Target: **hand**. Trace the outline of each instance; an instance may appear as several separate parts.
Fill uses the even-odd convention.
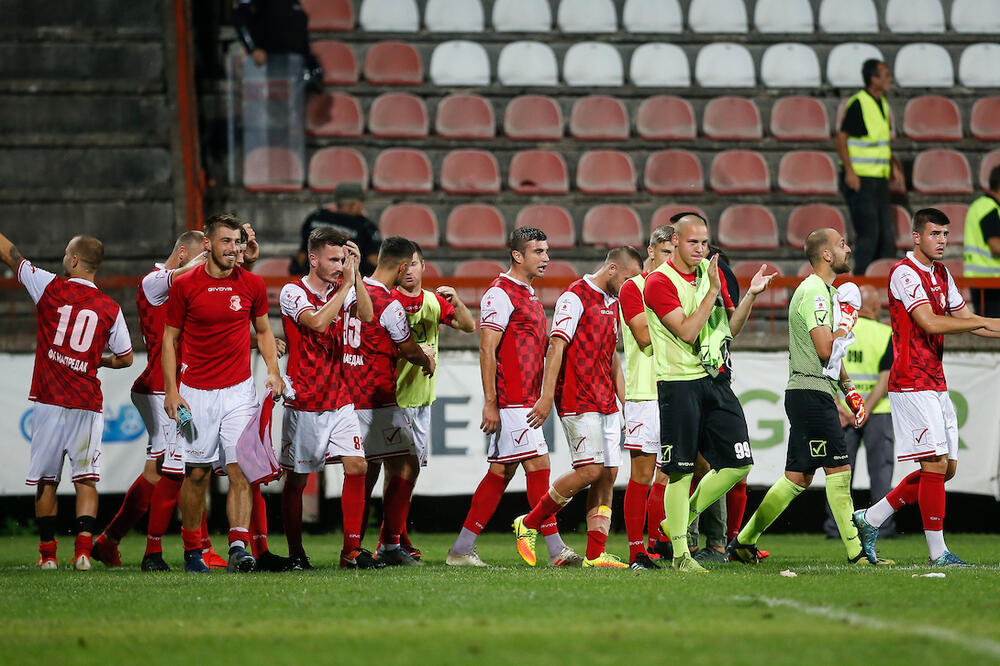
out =
[[[457,291],[452,286],[441,286],[436,289],[436,293],[449,303],[453,303],[458,300]]]
[[[344,246],[348,254],[356,258],[360,263],[361,255],[360,250],[356,243],[352,241],[348,241]]]
[[[529,412],[527,420],[529,426],[536,429],[542,426],[550,414],[552,407],[552,399],[541,396]]]
[[[854,415],[841,404],[838,401],[837,406],[839,418],[841,427],[844,428],[850,425],[853,425],[854,419]]]
[[[176,392],[165,394],[164,401],[164,409],[170,419],[174,420],[178,420],[178,408],[183,407],[191,411],[189,406],[184,399]]]
[[[850,303],[840,303],[840,319],[837,325],[837,330],[843,330],[847,334],[851,332],[858,319],[858,312]]]
[[[193,258],[189,263],[193,267],[206,263],[210,253],[208,250],[204,250]]]
[[[846,401],[854,415],[854,428],[861,428],[867,420],[867,414],[863,398],[852,385],[845,394]]]
[[[849,170],[845,172],[844,179],[847,187],[854,191],[859,191],[861,186],[860,178],[857,175],[853,170]]]
[[[260,250],[259,246],[256,240],[256,234],[252,227],[249,223],[244,223],[243,228],[246,233],[248,238],[245,251],[244,252],[244,263],[253,263],[259,258]]]
[[[496,403],[487,402],[484,406],[482,414],[482,420],[480,428],[484,433],[488,435],[496,433],[499,428],[499,410]]]
[[[358,266],[358,258],[349,252],[344,259],[342,273],[342,287],[348,288],[355,283],[355,276]]]
[[[764,276],[764,272],[766,265],[762,264],[760,268],[751,279],[749,288],[749,292],[754,295],[758,295],[767,289],[772,281],[777,275],[777,271],[769,275]]]
[[[718,253],[711,258],[708,273],[710,288],[717,292],[721,291],[721,279],[718,267]]]
[[[267,61],[267,54],[265,50],[259,48],[253,50],[251,54],[252,59],[254,63],[258,66],[264,66]]]
[[[269,373],[264,387],[271,389],[275,397],[278,398],[285,392],[285,384],[280,374],[273,374]]]
[[[287,344],[285,340],[280,338],[276,338],[275,341],[276,351],[276,355],[278,359],[282,358],[285,354],[287,350]]]
[[[893,166],[890,178],[890,188],[898,190],[905,190],[905,179],[901,170]]]
[[[423,374],[429,377],[433,375],[436,370],[436,362],[434,353],[429,353],[425,350],[424,352],[427,356],[429,362],[427,366],[423,368]]]

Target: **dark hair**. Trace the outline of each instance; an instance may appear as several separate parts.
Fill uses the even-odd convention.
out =
[[[424,254],[422,249],[420,245],[416,242],[412,242],[413,244],[415,253],[416,253],[421,261],[425,260],[424,259]]]
[[[634,248],[630,246],[620,246],[611,249],[608,253],[606,258],[605,263],[615,263],[620,266],[627,258],[634,260],[641,270],[644,259],[640,253]]]
[[[988,186],[991,191],[995,192],[1000,190],[1000,163],[992,168],[989,174],[988,181]]]
[[[514,229],[510,234],[508,240],[508,247],[510,251],[517,251],[523,253],[529,242],[536,241],[543,241],[547,240],[546,234],[538,228],[524,226]]]
[[[379,266],[397,264],[410,261],[416,249],[414,243],[408,239],[400,236],[391,236],[385,238],[382,242],[379,250],[378,259]]]
[[[217,229],[224,227],[232,230],[241,231],[241,239],[245,233],[243,230],[243,222],[237,216],[227,213],[222,213],[211,216],[206,222],[204,228],[204,232],[206,236],[211,237]]]
[[[912,222],[912,232],[921,234],[928,223],[944,226],[949,225],[950,221],[946,215],[941,211],[935,208],[926,208],[918,211],[914,214]]]
[[[878,66],[884,64],[883,61],[876,59],[868,59],[863,63],[861,72],[865,87],[869,86],[873,78],[875,78],[878,74]]]
[[[709,243],[709,253],[707,258],[711,259],[713,255],[718,255],[720,262],[724,263],[728,265],[731,264],[729,257],[721,247]]]
[[[97,271],[103,261],[104,255],[104,250],[102,242],[97,238],[89,236],[77,236],[72,241],[72,252],[76,254],[80,261],[93,272]]]
[[[312,230],[308,239],[308,251],[311,255],[325,245],[334,246],[344,246],[349,240],[348,236],[344,233],[330,226],[321,226]]]
[[[708,221],[704,216],[697,212],[693,211],[683,211],[670,216],[670,222],[676,225],[682,218],[688,216],[692,216],[696,217],[705,223],[706,227],[708,225]]]

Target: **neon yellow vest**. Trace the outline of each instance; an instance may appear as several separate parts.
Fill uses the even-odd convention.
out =
[[[648,401],[657,399],[656,380],[656,371],[654,361],[652,357],[652,345],[644,350],[640,347],[626,321],[623,313],[619,310],[622,325],[624,350],[626,359],[625,376],[626,385],[625,396],[626,401]],[[641,295],[646,280],[641,274],[630,279],[638,288]]]
[[[1000,204],[990,196],[984,195],[974,201],[969,207],[965,223],[964,258],[964,275],[968,277],[1000,277],[1000,258],[994,257],[982,233],[981,222],[991,211],[1000,209]]]
[[[889,104],[884,96],[877,102],[867,91],[861,90],[848,100],[848,107],[857,99],[860,103],[862,115],[868,134],[863,137],[848,137],[847,142],[848,154],[855,173],[860,177],[889,178],[891,173],[890,124]]]
[[[856,339],[849,348],[843,362],[848,375],[853,380],[858,391],[863,397],[867,397],[877,382],[879,373],[879,365],[892,336],[892,327],[874,320],[859,317],[853,330]],[[890,414],[890,405],[887,395],[875,406],[865,405],[870,414]]]
[[[397,404],[401,407],[418,407],[432,404],[435,399],[436,375],[428,377],[424,375],[422,369],[400,358],[397,367]],[[433,292],[423,290],[423,304],[417,312],[406,314],[415,342],[421,345],[429,345],[435,349],[435,362],[437,357],[441,311],[440,303]]]

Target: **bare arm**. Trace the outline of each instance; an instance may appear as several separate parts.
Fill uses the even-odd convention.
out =
[[[821,362],[825,365],[829,360],[832,353],[834,340],[847,336],[847,331],[840,328],[835,332],[825,326],[816,326],[810,330],[810,336]]]
[[[838,131],[835,140],[836,150],[845,171],[845,183],[852,189],[856,191],[860,189],[860,182],[859,178],[854,171],[848,150],[848,136],[846,132]]]
[[[411,334],[405,341],[396,344],[400,354],[405,360],[412,364],[422,368],[427,376],[433,375],[436,365],[433,356],[429,356],[419,344],[414,339]]]
[[[565,339],[559,336],[554,335],[549,338],[544,367],[541,395],[528,414],[527,421],[532,428],[541,427],[547,418],[551,410],[565,349],[568,344]]]
[[[929,303],[922,303],[911,311],[912,318],[923,331],[931,335],[973,332],[990,326],[1000,331],[1000,321],[985,318],[971,313],[966,306],[948,316],[935,314]],[[984,337],[995,337],[990,334]]]
[[[258,349],[267,366],[268,374],[265,386],[273,391],[275,398],[280,397],[284,391],[284,384],[279,368],[276,344],[267,313],[254,318],[253,324],[257,334]]]
[[[480,355],[481,380],[483,385],[484,399],[483,417],[480,428],[484,433],[489,434],[495,433],[499,427],[499,417],[498,398],[496,388],[496,375],[497,367],[496,350],[500,343],[503,333],[488,327],[481,327]]]
[[[685,316],[682,308],[678,307],[661,318],[662,323],[675,335],[688,344],[693,345],[697,342],[699,334],[704,327],[715,305],[715,301],[721,290],[714,286],[709,289],[700,305],[690,316]]]
[[[639,346],[644,349],[650,346],[651,340],[649,332],[648,321],[645,312],[641,312],[627,322],[628,327]]]
[[[16,272],[19,265],[23,258],[19,251],[7,237],[0,233],[0,259],[9,266],[12,270]]]
[[[617,352],[614,351],[612,361],[612,377],[614,382],[615,392],[619,403],[624,407],[625,403],[625,376]]]
[[[163,371],[165,396],[164,401],[164,409],[170,418],[176,420],[178,407],[190,408],[179,394],[177,379],[177,346],[180,330],[167,324],[164,330],[161,353],[161,362]]]
[[[946,319],[952,318],[963,320],[969,320],[978,317],[969,309],[967,305],[960,309],[951,313],[951,317],[942,317]],[[1000,338],[1000,326],[996,331],[985,327],[987,323],[984,323],[984,327],[969,332],[975,335],[987,338]],[[995,321],[980,317],[978,318],[986,322]],[[922,307],[930,307],[928,306],[919,306]]]
[[[762,264],[751,280],[749,288],[747,292],[736,308],[727,309],[731,334],[735,337],[741,332],[752,310],[756,297],[767,289],[777,272],[767,276],[763,274],[766,265]]]
[[[316,332],[324,332],[337,319],[342,310],[348,294],[354,283],[354,278],[357,267],[357,258],[350,254],[344,261],[344,276],[340,285],[331,298],[319,310],[308,310],[299,314],[298,319],[299,323]],[[362,288],[365,292],[365,296],[368,297],[367,290]],[[371,303],[370,298],[367,303]]]
[[[206,263],[209,253],[207,250],[199,254],[186,264],[183,266],[173,270],[170,280],[174,280],[195,268]]]
[[[129,367],[133,364],[133,354],[130,350],[126,355],[119,357],[112,353],[109,353],[102,355],[100,367],[105,367],[113,369],[121,369]]]
[[[437,288],[436,292],[453,306],[455,310],[455,314],[451,324],[452,327],[463,332],[472,333],[475,329],[475,320],[469,308],[462,302],[454,288],[449,286],[442,286]]]

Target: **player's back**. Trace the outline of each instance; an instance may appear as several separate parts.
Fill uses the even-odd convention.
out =
[[[572,283],[560,298],[553,317],[553,335],[563,337],[568,343],[556,390],[555,401],[560,415],[570,415],[591,412],[609,414],[617,411],[612,371],[613,357],[616,352],[618,318],[617,299],[608,296],[582,278]],[[573,333],[568,336],[570,326]]]
[[[352,398],[357,409],[371,409],[396,404],[396,366],[399,352],[385,325],[386,309],[394,302],[399,306],[392,310],[409,331],[405,312],[385,286],[369,278],[365,278],[364,282],[373,306],[373,320],[366,323],[362,322],[352,314],[348,314],[343,333],[345,370],[352,388]]]
[[[927,304],[935,315],[943,316],[950,312],[961,308],[955,300],[961,300],[948,269],[940,262],[934,261],[929,269],[916,264],[909,255],[893,266],[890,272],[889,303],[894,359],[890,370],[889,391],[947,391],[942,362],[944,347],[944,336],[940,334],[928,334],[914,320],[911,313],[918,305]]]
[[[164,392],[164,383],[161,359],[163,333],[166,322],[167,307],[165,298],[159,294],[152,296],[153,301],[145,288],[148,283],[155,283],[158,289],[165,287],[169,293],[170,275],[173,271],[167,271],[158,266],[141,280],[137,290],[136,301],[140,330],[146,349],[147,359],[146,366],[133,385],[132,391],[141,394],[156,394]]]
[[[543,307],[533,289],[502,274],[492,282],[484,298],[488,302],[492,288],[500,289],[509,301],[510,314],[497,349],[497,363],[496,378],[498,402],[498,407],[532,407],[540,395],[546,345],[546,321]],[[490,314],[488,304],[482,315],[481,326],[490,327]]]

